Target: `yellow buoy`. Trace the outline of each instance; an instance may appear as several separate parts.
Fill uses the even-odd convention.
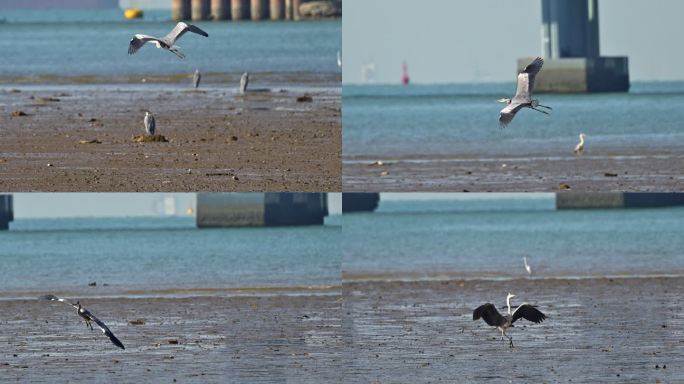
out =
[[[137,8],[128,8],[124,10],[124,17],[127,19],[135,19],[142,18],[144,14],[142,10]]]

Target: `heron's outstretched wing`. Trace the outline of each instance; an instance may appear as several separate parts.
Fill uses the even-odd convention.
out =
[[[86,316],[96,323],[105,335],[110,339],[113,344],[122,349],[126,349],[123,344],[110,330],[104,323],[87,310],[84,310],[83,315]]]
[[[210,36],[206,32],[199,28],[193,25],[182,22],[179,22],[170,33],[162,39],[171,46],[175,44],[176,40],[182,36],[189,31],[206,37]]]
[[[134,36],[134,38],[130,41],[129,46],[128,53],[132,55],[133,54],[137,52],[144,44],[150,41],[159,41],[159,39],[155,37],[147,35],[141,35],[139,34]]]
[[[474,310],[473,315],[473,320],[477,320],[481,318],[490,326],[498,326],[505,323],[506,319],[500,314],[494,305],[490,303],[487,303]]]
[[[76,304],[72,303],[65,299],[59,298],[54,295],[50,294],[46,295],[44,295],[39,297],[40,300],[46,300],[57,301],[62,302],[75,308],[79,308]]]
[[[527,66],[523,71],[518,74],[517,81],[517,88],[515,98],[519,98],[525,100],[530,100],[534,86],[535,78],[538,73],[541,69],[543,65],[544,61],[541,57],[537,57],[534,61]]]
[[[509,104],[504,108],[500,112],[499,125],[502,129],[506,127],[513,119],[522,106],[522,104],[518,103],[514,100],[513,102]]]
[[[546,316],[540,311],[533,306],[528,304],[521,304],[513,313],[511,322],[514,323],[518,319],[523,318],[529,321],[536,323],[540,323],[546,319]]]

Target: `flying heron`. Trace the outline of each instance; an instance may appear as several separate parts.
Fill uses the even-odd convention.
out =
[[[240,82],[240,94],[245,94],[247,90],[247,88],[249,81],[249,75],[246,71],[241,77]]]
[[[525,269],[529,275],[532,275],[532,270],[530,266],[527,262],[527,260],[526,256],[523,256],[523,260]]]
[[[196,90],[199,87],[202,75],[201,74],[199,70],[200,69],[196,69],[193,76],[193,85]]]
[[[511,327],[516,320],[523,318],[534,323],[541,323],[547,317],[534,306],[524,303],[511,313],[510,299],[516,296],[508,292],[506,301],[508,309],[508,315],[501,315],[493,304],[487,303],[474,310],[473,315],[473,320],[483,319],[488,325],[497,327],[502,332],[502,341],[504,336],[508,338],[510,347],[513,348],[513,344],[512,337],[506,334],[506,330]]]
[[[76,309],[79,316],[83,318],[89,328],[93,330],[91,322],[95,322],[106,336],[110,339],[113,344],[122,349],[126,349],[123,344],[110,330],[103,322],[96,317],[90,312],[81,306],[80,302],[78,300],[75,304],[61,298],[59,298],[53,295],[46,295],[39,298],[45,300],[58,301],[70,305]]]
[[[544,62],[542,58],[538,57],[521,72],[517,75],[517,88],[516,93],[513,99],[507,98],[503,98],[496,101],[508,104],[500,112],[499,124],[500,128],[505,128],[512,120],[517,112],[523,108],[529,108],[543,113],[548,115],[548,112],[535,108],[542,107],[551,110],[551,107],[540,105],[537,99],[531,99],[534,86],[534,81],[536,76],[541,69]]]
[[[173,53],[181,59],[185,58],[184,54],[180,52],[179,47],[175,45],[175,42],[188,31],[207,37],[209,36],[206,32],[195,26],[180,21],[171,32],[164,37],[160,38],[148,35],[138,34],[134,35],[134,37],[130,42],[128,52],[131,55],[135,53],[147,42],[152,42],[159,48],[165,49]]]
[[[144,124],[146,133],[151,136],[155,135],[156,128],[156,124],[154,116],[148,111],[145,111]]]
[[[574,150],[574,151],[576,154],[580,154],[583,152],[584,148],[586,135],[584,133],[580,133],[579,136],[579,142],[576,146]]]

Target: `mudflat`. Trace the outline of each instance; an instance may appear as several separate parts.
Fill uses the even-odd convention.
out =
[[[345,191],[409,192],[413,191],[434,192],[551,192],[568,189],[583,192],[608,191],[659,192],[684,191],[684,177],[681,171],[684,164],[684,155],[677,148],[655,151],[650,148],[625,148],[610,151],[610,153],[557,156],[549,154],[541,154],[529,156],[493,156],[486,158],[465,157],[443,158],[381,158],[361,157],[343,158],[343,187]]]
[[[304,74],[251,74],[254,84],[246,95],[240,95],[232,84],[237,84],[239,76],[207,76],[199,90],[190,89],[188,80],[172,77],[148,78],[144,84],[132,79],[108,79],[127,82],[104,85],[101,79],[41,79],[51,83],[11,83],[0,87],[0,191],[188,191],[339,191],[341,187],[341,97],[338,74],[308,76]],[[150,110],[156,118],[157,133],[164,137],[156,141],[135,140],[144,132],[144,110]]]
[[[681,294],[684,284],[684,277],[629,278],[482,280],[344,282],[344,312],[347,316],[352,344],[353,364],[346,370],[348,382],[574,382],[675,382],[681,380],[684,361],[684,300]],[[473,321],[473,310],[478,306],[491,301],[504,313],[508,291],[517,295],[513,300],[514,307],[525,302],[536,305],[549,319],[538,325],[520,319],[507,333],[513,337],[514,349],[501,339],[501,333],[481,320]]]
[[[0,300],[2,331],[0,335],[0,376],[3,382],[193,382],[268,383],[301,382],[308,383],[339,382],[341,368],[348,363],[341,333],[341,302],[339,294],[323,295],[272,295],[240,297],[138,298],[111,298],[81,299],[81,304],[106,323],[127,349],[122,350],[113,345],[97,328],[89,330],[73,309],[61,303],[36,300]]]

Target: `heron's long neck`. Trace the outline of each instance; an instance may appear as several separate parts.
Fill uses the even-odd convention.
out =
[[[507,301],[508,313],[510,315],[512,315],[510,301],[510,297],[507,297]]]
[[[582,136],[580,136],[580,143],[578,144],[583,145],[584,143],[584,137]]]

